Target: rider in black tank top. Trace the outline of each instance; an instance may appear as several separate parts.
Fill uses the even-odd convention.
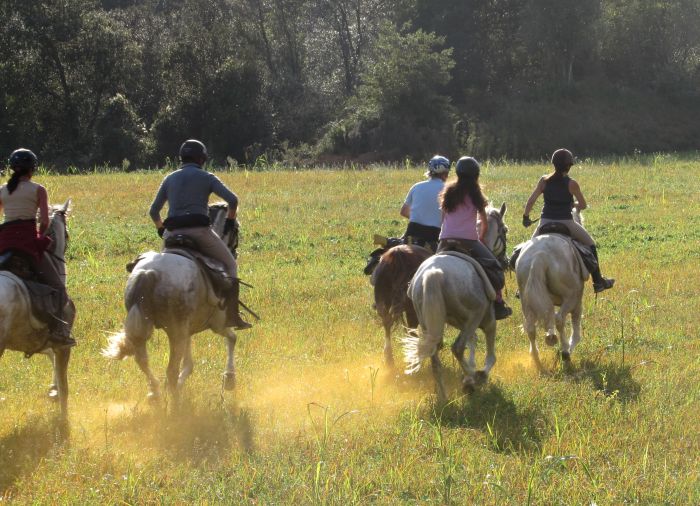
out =
[[[542,218],[558,220],[567,220],[572,219],[572,209],[574,202],[573,196],[569,190],[569,183],[571,180],[569,175],[559,177],[555,176],[547,178],[543,193],[544,199],[544,206],[541,216]]]

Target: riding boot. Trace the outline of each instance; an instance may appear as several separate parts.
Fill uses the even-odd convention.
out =
[[[71,335],[71,329],[72,325],[69,321],[69,316],[66,310],[67,305],[65,296],[59,295],[58,311],[51,315],[48,322],[49,334],[49,341],[53,344],[60,346],[67,346],[71,347],[76,345],[76,341]]]
[[[596,260],[597,266],[591,270],[591,274],[593,282],[594,292],[598,293],[613,287],[615,280],[611,278],[607,278],[603,277],[600,270],[597,249],[595,245],[591,245],[590,248]]]
[[[505,302],[502,297],[501,290],[498,290],[496,300],[494,303],[495,315],[495,320],[501,320],[507,318],[512,315],[512,310]]]
[[[240,280],[237,278],[232,281],[232,287],[228,299],[227,305],[226,326],[228,327],[232,327],[237,330],[244,330],[252,328],[253,325],[243,320],[239,311]]]

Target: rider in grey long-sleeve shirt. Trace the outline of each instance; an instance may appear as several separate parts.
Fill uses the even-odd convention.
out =
[[[208,214],[208,206],[209,196],[213,193],[222,198],[228,203],[227,227],[234,224],[237,212],[238,198],[214,175],[205,171],[202,167],[208,156],[206,148],[200,141],[188,140],[180,147],[180,156],[183,166],[164,178],[150,209],[149,214],[160,234],[165,240],[174,233],[191,237],[203,253],[223,263],[233,280],[232,290],[228,297],[227,312],[227,324],[239,330],[250,328],[250,324],[241,319],[238,307],[240,285],[237,275],[237,261],[220,237],[211,229]],[[160,212],[167,200],[168,206],[168,216],[164,223],[161,219]]]

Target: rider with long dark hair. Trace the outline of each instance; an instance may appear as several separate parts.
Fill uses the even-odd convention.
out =
[[[568,229],[572,238],[589,247],[598,261],[597,245],[588,232],[578,223],[573,218],[572,209],[576,208],[581,211],[587,208],[587,203],[578,183],[568,175],[575,162],[573,155],[568,149],[558,149],[552,155],[551,162],[554,167],[554,172],[541,178],[528,200],[525,207],[523,217],[523,224],[526,228],[533,223],[529,215],[540,194],[544,194],[544,206],[541,214],[540,223],[532,236],[535,237],[543,225],[553,222],[564,224]],[[597,293],[613,287],[615,280],[603,277],[599,267],[591,270],[594,290]]]
[[[45,187],[31,180],[38,163],[36,155],[28,149],[21,148],[16,150],[10,155],[9,164],[12,174],[7,183],[0,187],[0,209],[4,209],[4,222],[0,229],[0,252],[13,251],[22,253],[31,259],[40,282],[47,284],[58,292],[58,310],[49,321],[49,341],[59,345],[75,345],[75,341],[70,335],[71,326],[66,311],[69,301],[64,282],[45,252],[52,241],[45,235],[49,226],[48,194]],[[39,220],[37,232],[37,213]]]
[[[440,196],[440,204],[443,216],[438,253],[456,244],[460,250],[467,252],[476,259],[486,259],[498,269],[502,269],[499,262],[490,250],[481,241],[486,236],[488,229],[488,224],[486,212],[488,201],[483,193],[479,183],[480,165],[473,157],[461,157],[457,163],[456,168],[457,180],[447,184]],[[497,298],[495,304],[495,313],[496,319],[504,319],[512,314],[511,308],[506,305],[502,297],[502,286],[493,286],[497,293]],[[479,219],[479,227],[477,230],[477,215]]]

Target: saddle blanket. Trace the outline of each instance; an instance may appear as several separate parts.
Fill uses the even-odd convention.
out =
[[[496,301],[496,292],[484,269],[475,259],[468,255],[457,251],[444,251],[437,254],[436,256],[445,255],[453,256],[465,260],[473,266],[482,279],[487,297],[491,301]]]

